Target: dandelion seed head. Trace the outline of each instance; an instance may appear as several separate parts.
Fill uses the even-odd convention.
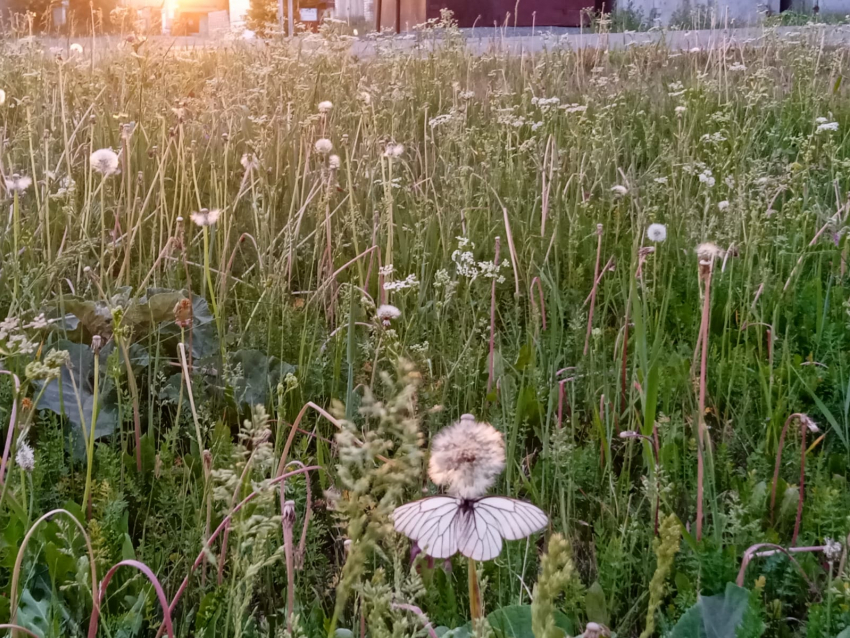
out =
[[[209,227],[215,224],[218,220],[221,214],[221,210],[217,209],[211,210],[204,208],[199,211],[191,213],[190,218],[198,227]]]
[[[330,140],[325,138],[321,138],[315,142],[314,149],[319,153],[325,155],[329,154],[333,149],[333,145]]]
[[[667,230],[665,225],[658,223],[652,223],[647,229],[646,235],[649,240],[656,243],[665,242],[667,235]]]
[[[449,494],[458,498],[467,499],[479,498],[485,494],[505,467],[505,448],[502,434],[490,424],[476,421],[473,415],[464,414],[458,422],[440,431],[432,441],[428,472],[431,479],[435,484],[445,487]]]
[[[70,52],[73,53],[82,54],[83,52],[83,46],[78,43],[73,43],[70,47]]]
[[[401,157],[404,153],[405,149],[404,145],[400,144],[389,144],[386,148],[384,154],[385,157],[393,158],[397,158]]]
[[[90,157],[91,166],[93,170],[99,173],[105,177],[115,174],[118,170],[119,162],[119,156],[111,149],[107,148],[103,148],[93,152]]]
[[[1,106],[5,103],[6,99],[6,94],[4,90],[0,89],[0,106]]]
[[[15,458],[17,465],[22,469],[30,473],[34,469],[35,463],[34,449],[28,444],[26,440],[21,440],[18,445]]]
[[[723,249],[711,242],[704,242],[697,247],[696,252],[700,261],[710,262],[723,257],[724,253]]]
[[[824,539],[824,548],[823,552],[828,562],[834,562],[840,558],[842,553],[842,544],[828,537]]]
[[[323,101],[318,104],[318,109],[319,113],[326,114],[330,112],[333,108],[333,103],[330,101]]]
[[[335,154],[329,156],[328,161],[328,167],[333,170],[336,170],[340,168],[341,161],[339,156]]]
[[[688,109],[684,106],[678,106],[674,109],[676,116],[681,116],[685,114],[687,110]]]
[[[628,194],[628,190],[625,186],[621,185],[615,185],[610,188],[611,192],[618,196],[624,196]]]
[[[8,191],[14,193],[23,193],[32,183],[32,179],[27,176],[23,176],[16,173],[6,178],[5,183]]]
[[[244,153],[239,161],[245,170],[253,170],[259,168],[259,161],[254,153]]]
[[[401,316],[401,311],[395,306],[388,304],[382,304],[377,308],[376,317],[381,321],[384,326],[389,326],[392,320],[397,319]]]

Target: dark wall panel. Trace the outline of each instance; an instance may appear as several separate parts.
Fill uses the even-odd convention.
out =
[[[461,27],[502,25],[509,13],[508,25],[513,26],[516,18],[516,26],[580,26],[583,9],[594,7],[595,0],[520,0],[519,4],[514,0],[428,0],[427,13],[429,18],[438,17],[442,7],[452,10],[455,18]]]

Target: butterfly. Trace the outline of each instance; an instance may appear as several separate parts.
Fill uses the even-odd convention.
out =
[[[409,503],[395,509],[392,518],[395,529],[416,542],[426,554],[434,558],[448,558],[459,552],[466,557],[481,561],[491,560],[500,554],[504,539],[513,540],[524,538],[548,525],[548,518],[544,512],[535,506],[520,500],[497,496],[474,499],[462,499],[449,496],[433,496]]]

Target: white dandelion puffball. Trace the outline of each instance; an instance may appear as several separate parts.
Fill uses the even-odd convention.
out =
[[[32,179],[27,176],[23,176],[16,173],[5,178],[5,182],[7,190],[13,193],[23,193],[32,183]]]
[[[701,244],[697,247],[696,252],[700,261],[704,261],[709,262],[723,257],[724,253],[723,249],[722,249],[715,244],[710,242],[706,242]]]
[[[4,90],[0,89],[0,106],[1,106],[5,103],[6,99],[6,94]]]
[[[321,138],[315,142],[315,150],[319,153],[325,155],[329,154],[333,149],[333,145],[330,140],[325,138]]]
[[[383,304],[377,308],[376,316],[385,326],[389,326],[392,320],[397,319],[401,316],[401,311],[395,306],[388,304]]]
[[[664,242],[667,237],[667,230],[665,225],[658,223],[652,223],[647,229],[646,235],[649,240],[656,243]]]
[[[211,210],[204,208],[199,211],[191,213],[190,218],[198,227],[208,227],[214,225],[218,220],[221,214],[221,210],[217,209]]]
[[[401,157],[404,153],[405,149],[404,145],[400,144],[389,144],[386,148],[384,154],[385,157],[393,158],[397,158]]]
[[[502,434],[488,423],[477,422],[473,415],[466,414],[461,417],[460,421],[440,431],[432,440],[428,472],[431,479],[437,485],[444,486],[450,495],[463,499],[474,499],[483,496],[492,485],[505,468],[505,447]]]
[[[323,101],[318,104],[318,109],[319,113],[326,114],[330,112],[333,108],[333,103],[330,101]]]
[[[335,170],[340,168],[341,161],[339,156],[334,154],[329,156],[328,161],[328,165],[330,169]]]
[[[611,192],[619,196],[624,196],[628,194],[628,190],[625,186],[621,185],[616,185],[611,188]]]
[[[22,469],[30,473],[34,469],[35,461],[33,448],[24,440],[18,444],[15,458],[17,465]]]
[[[70,47],[70,52],[73,53],[82,54],[83,52],[83,46],[77,43],[73,43]]]
[[[119,164],[119,157],[112,149],[104,148],[95,151],[91,154],[90,159],[92,169],[105,177],[115,174],[118,170]]]

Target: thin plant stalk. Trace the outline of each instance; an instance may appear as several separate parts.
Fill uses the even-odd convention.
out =
[[[87,449],[87,464],[86,479],[82,507],[87,509],[89,520],[91,517],[91,489],[93,465],[95,433],[95,428],[98,416],[99,388],[99,344],[94,350],[94,372],[93,391],[92,414]],[[99,336],[95,338],[99,341]]]
[[[771,526],[774,521],[776,496],[782,452],[787,431],[790,424],[796,419],[800,421],[801,441],[800,480],[797,510],[794,529],[791,541],[791,547],[795,546],[799,532],[804,501],[805,479],[806,437],[807,430],[817,431],[817,427],[807,415],[800,413],[794,413],[787,418],[781,432],[777,447],[777,452],[773,477],[773,483],[771,491],[770,512]]]
[[[713,258],[709,262],[700,262],[700,270],[704,283],[704,292],[700,332],[701,349],[698,406],[698,416],[697,451],[698,455],[697,480],[697,505],[696,538],[698,542],[702,539],[705,461],[705,412],[707,369],[711,282],[713,269]]]
[[[483,618],[483,606],[476,566],[476,562],[473,558],[468,558],[467,566],[468,572],[468,580],[470,607],[470,613],[473,624],[478,620]]]
[[[495,328],[496,306],[496,288],[497,278],[494,277],[491,284],[491,298],[490,321],[489,348],[487,395],[489,396],[491,392],[494,379],[495,345]],[[498,270],[500,251],[500,237],[495,237],[494,264]]]

